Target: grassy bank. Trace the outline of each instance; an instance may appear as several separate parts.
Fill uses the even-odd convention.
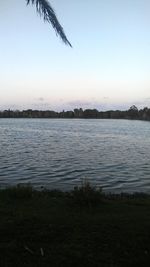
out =
[[[30,186],[24,187],[19,187],[0,190],[0,267],[21,266],[50,266],[69,267],[80,266],[84,267],[107,266],[149,266],[150,260],[150,196],[141,194],[129,195],[104,195],[100,190],[96,190],[87,184],[79,188],[75,188],[72,192],[66,193],[55,191],[47,191],[43,190],[42,192],[34,191]]]

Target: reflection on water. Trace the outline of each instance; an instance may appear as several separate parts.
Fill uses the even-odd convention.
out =
[[[113,191],[117,192],[124,191],[128,192],[137,191],[142,191],[150,193],[150,151],[149,147],[150,141],[150,122],[121,120],[107,120],[61,119],[0,119],[0,184],[2,187],[23,182],[24,183],[30,182],[37,187],[44,186],[50,188],[59,188],[65,190],[71,189],[75,185],[80,184],[82,179],[86,178],[96,185],[102,186],[105,191]]]

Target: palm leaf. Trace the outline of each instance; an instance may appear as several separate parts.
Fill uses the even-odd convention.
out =
[[[53,9],[47,0],[26,0],[27,4],[27,5],[31,3],[33,5],[35,4],[37,12],[42,16],[43,16],[45,22],[46,20],[49,24],[50,22],[52,26],[56,32],[56,34],[58,34],[65,44],[70,46],[72,47],[70,42],[68,40],[61,25],[60,24]]]

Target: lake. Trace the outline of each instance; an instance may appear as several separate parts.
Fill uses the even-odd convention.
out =
[[[70,190],[76,185],[80,185],[83,179],[87,179],[94,185],[101,186],[105,192],[131,192],[140,191],[150,193],[150,122],[142,121],[116,120],[84,119],[0,119],[0,186],[4,187],[21,183],[30,183],[37,188],[43,186],[50,189]]]

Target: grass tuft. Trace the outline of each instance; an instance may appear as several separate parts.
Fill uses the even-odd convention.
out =
[[[17,186],[9,187],[5,189],[5,195],[6,193],[8,197],[15,199],[27,199],[32,198],[34,190],[30,183],[26,184],[18,184]]]
[[[72,197],[74,202],[79,205],[85,207],[85,206],[90,208],[90,207],[98,205],[102,200],[103,193],[102,192],[102,188],[98,187],[92,186],[89,181],[85,179],[84,181],[83,179],[81,186],[75,186],[73,190],[71,192]]]

